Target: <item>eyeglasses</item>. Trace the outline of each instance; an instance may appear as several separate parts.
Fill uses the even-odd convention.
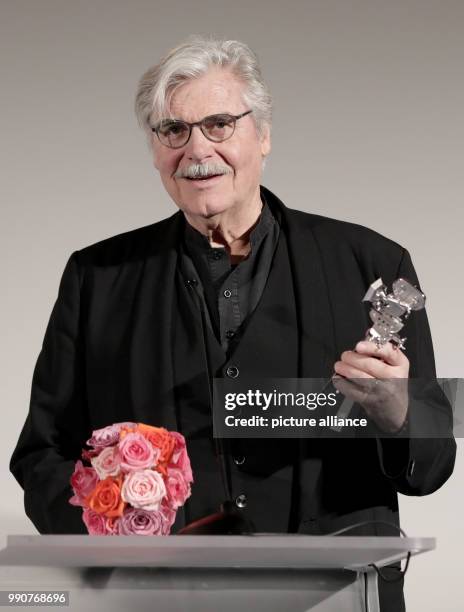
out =
[[[236,121],[252,112],[252,109],[241,114],[235,115],[225,113],[208,116],[197,122],[191,123],[174,119],[165,119],[159,122],[156,126],[151,128],[163,145],[176,149],[184,146],[189,141],[193,127],[198,126],[206,138],[214,142],[221,142],[230,138],[233,134],[235,130]]]

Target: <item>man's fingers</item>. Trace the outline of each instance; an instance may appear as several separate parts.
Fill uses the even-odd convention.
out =
[[[350,378],[360,378],[364,377],[385,378],[391,376],[390,367],[383,360],[372,357],[368,355],[363,355],[353,351],[345,351],[341,356],[341,363],[345,366],[341,372],[336,372]],[[359,376],[355,373],[351,373],[355,370],[361,373]]]
[[[360,393],[367,394],[372,392],[376,387],[378,380],[374,378],[370,377],[359,378],[345,378],[336,374],[332,377],[332,381],[338,385],[339,381],[342,384],[349,383],[349,387],[356,388]]]
[[[393,345],[391,342],[388,342],[379,349],[374,342],[366,341],[362,341],[357,343],[355,350],[358,354],[366,356],[375,357],[384,361],[388,364],[394,366],[404,366],[409,363],[407,358],[401,350]]]
[[[356,362],[356,360],[348,361],[346,356],[344,360],[344,353],[342,356],[342,361],[335,362],[334,367],[335,372],[340,375],[346,378],[353,379],[373,378],[374,376],[369,373],[364,367],[359,367],[359,362]]]
[[[372,389],[372,383],[374,383],[374,379],[370,379],[370,385],[365,386],[356,384],[362,381],[351,380],[336,376],[332,378],[333,385],[341,394],[355,402],[363,404]],[[367,379],[365,379],[367,384]]]

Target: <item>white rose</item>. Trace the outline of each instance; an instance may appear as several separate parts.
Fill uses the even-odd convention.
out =
[[[121,491],[121,498],[135,508],[142,508],[146,510],[159,510],[161,502],[166,495],[166,488],[162,476],[157,472],[150,469],[146,469],[129,473],[125,479]]]

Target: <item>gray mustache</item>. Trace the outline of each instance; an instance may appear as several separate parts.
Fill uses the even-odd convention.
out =
[[[174,177],[177,178],[203,178],[212,175],[219,175],[232,174],[233,170],[227,165],[214,163],[207,163],[203,164],[193,164],[175,172]]]

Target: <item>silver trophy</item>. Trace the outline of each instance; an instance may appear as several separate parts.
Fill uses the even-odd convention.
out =
[[[405,279],[400,278],[393,282],[392,291],[389,295],[381,277],[371,284],[363,299],[372,303],[372,308],[369,314],[374,325],[366,332],[366,339],[375,343],[379,348],[390,341],[399,348],[403,348],[406,338],[402,338],[397,334],[404,327],[404,322],[409,316],[411,312],[424,308],[426,299],[424,294]]]
[[[399,348],[403,349],[407,338],[402,338],[398,335],[410,313],[424,308],[426,299],[425,295],[405,279],[400,278],[393,282],[392,287],[393,292],[389,294],[381,278],[371,284],[362,301],[367,301],[373,303],[369,315],[374,325],[366,331],[366,339],[376,344],[379,349],[390,341]],[[353,405],[353,401],[345,397],[337,413],[337,417],[344,418],[348,416]],[[331,429],[339,432],[343,427],[334,425]]]

